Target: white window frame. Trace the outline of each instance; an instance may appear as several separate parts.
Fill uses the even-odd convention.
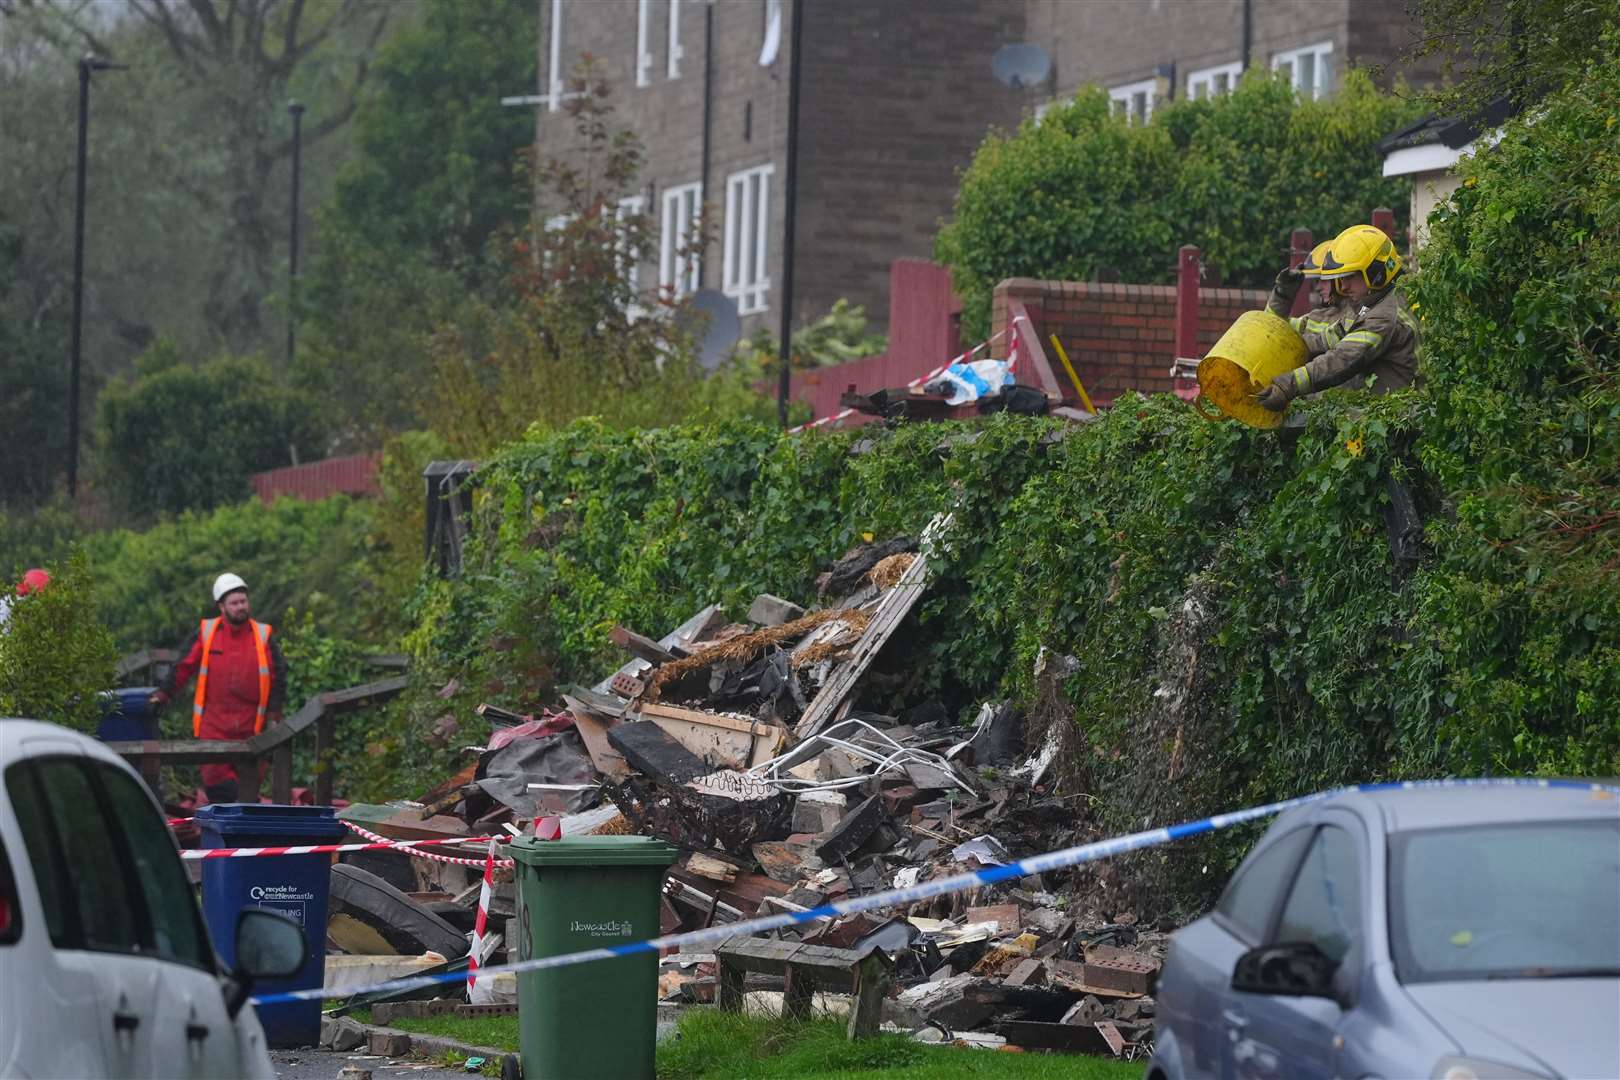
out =
[[[650,85],[650,74],[653,62],[653,56],[651,50],[651,10],[652,0],[638,0],[636,53],[635,66],[635,87],[644,88]]]
[[[1276,71],[1281,70],[1286,66],[1290,83],[1298,93],[1311,99],[1319,99],[1329,94],[1333,90],[1331,57],[1334,51],[1332,41],[1325,41],[1276,53],[1271,57],[1271,70]],[[1306,57],[1312,58],[1312,76],[1311,85],[1303,86],[1300,73],[1300,60]]]
[[[627,216],[639,215],[644,212],[646,201],[644,196],[640,194],[621,198],[616,205],[614,212],[614,224],[619,231],[618,248],[621,268],[628,286],[632,293],[639,291],[641,253],[632,253],[629,249],[627,239],[622,231],[624,220]]]
[[[554,112],[560,109],[562,101],[564,84],[561,68],[561,53],[563,26],[563,0],[551,0],[551,15],[549,49],[549,78],[548,110]]]
[[[1219,96],[1235,89],[1242,76],[1242,61],[1234,61],[1193,71],[1187,75],[1185,96],[1187,100],[1198,100]],[[1227,81],[1224,89],[1218,86],[1217,81],[1223,78]]]
[[[726,194],[722,280],[724,293],[736,301],[739,314],[744,315],[765,311],[771,285],[768,269],[770,222],[770,184],[775,165],[767,164],[729,174],[726,181]]]
[[[680,62],[684,57],[684,50],[680,44],[679,28],[681,0],[669,0],[668,21],[667,78],[672,80],[680,78]]]
[[[700,181],[666,188],[662,194],[662,211],[660,227],[659,287],[674,300],[696,292],[701,286],[701,254],[694,250],[682,251],[692,247],[696,238],[702,204],[702,186]]]
[[[1108,90],[1109,97],[1116,106],[1116,114],[1122,112],[1131,123],[1146,123],[1151,119],[1159,84],[1157,78],[1150,78],[1113,87]],[[1144,106],[1141,115],[1136,114],[1133,108],[1137,95],[1142,95]]]

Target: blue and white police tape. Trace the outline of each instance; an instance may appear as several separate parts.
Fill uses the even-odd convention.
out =
[[[1404,790],[1480,787],[1548,788],[1620,795],[1620,786],[1565,780],[1501,778],[1372,783],[1335,789],[1073,847],[991,867],[794,912],[745,920],[646,940],[477,969],[479,979],[503,973],[520,973],[723,942],[732,938],[799,924],[900,905],[1077,865],[1220,830],[1319,801],[1348,794]],[[413,976],[345,990],[344,995],[413,990],[467,981],[467,971]],[[322,988],[261,995],[252,999],[256,1005],[269,1005],[339,996]]]

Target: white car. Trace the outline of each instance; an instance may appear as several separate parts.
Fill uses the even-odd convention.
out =
[[[245,1007],[252,979],[287,976],[302,967],[306,947],[303,933],[293,922],[268,912],[247,909],[237,923],[237,952],[246,970],[226,973],[216,957],[191,885],[159,807],[135,771],[96,741],[57,726],[32,721],[0,719],[0,1076],[10,1078],[189,1077],[274,1077],[262,1030],[253,1010]]]

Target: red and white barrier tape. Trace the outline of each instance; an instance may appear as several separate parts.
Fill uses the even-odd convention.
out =
[[[483,949],[487,920],[487,913],[490,905],[496,859],[495,857],[497,842],[491,838],[487,854],[475,921],[475,925],[469,954],[468,973],[468,990],[472,990],[476,983],[476,975]]]
[[[1004,336],[1004,332],[999,332],[987,340],[906,384],[907,390],[923,384],[939,375],[954,364],[966,362]],[[787,434],[796,434],[803,431],[838,422],[853,414],[856,410],[852,408],[845,408],[839,412],[789,429]],[[1009,365],[1009,371],[1016,365],[1016,354]]]
[[[483,859],[457,859],[416,850],[419,846],[476,843],[499,839],[494,837],[474,837],[462,839],[437,839],[410,841],[392,841],[381,837],[376,843],[356,844],[292,845],[287,846],[184,849],[179,854],[187,860],[338,853],[371,850],[400,850],[411,855],[467,865],[483,866]]]
[[[455,865],[469,866],[482,868],[485,864],[484,859],[452,857],[415,849],[411,844],[446,843],[476,843],[501,839],[497,837],[484,837],[468,838],[464,840],[403,842],[390,841],[385,837],[367,830],[349,821],[342,821],[346,828],[365,838],[388,846],[402,849],[404,853],[413,857]],[[512,859],[499,859],[494,862],[497,867],[508,868],[513,866]]]

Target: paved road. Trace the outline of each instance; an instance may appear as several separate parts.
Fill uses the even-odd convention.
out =
[[[271,1057],[279,1080],[335,1080],[342,1068],[350,1065],[371,1071],[373,1080],[466,1080],[472,1074],[438,1065],[413,1064],[407,1060],[393,1061],[383,1057],[347,1052],[311,1050],[272,1050]]]

